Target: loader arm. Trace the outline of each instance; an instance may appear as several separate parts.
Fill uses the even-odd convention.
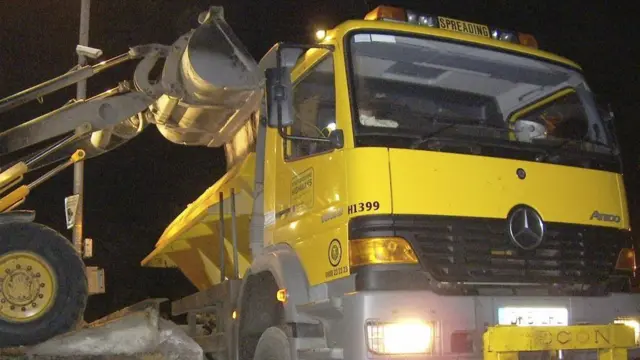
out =
[[[223,18],[222,7],[212,7],[199,16],[200,26],[182,35],[171,45],[150,44],[132,47],[128,52],[94,65],[87,65],[0,100],[0,113],[27,103],[131,60],[139,60],[131,83],[125,80],[112,89],[85,100],[72,100],[60,108],[0,133],[0,160],[9,157],[17,151],[31,148],[61,136],[66,136],[62,141],[12,162],[2,160],[4,167],[0,168],[0,195],[19,182],[25,173],[47,165],[68,159],[76,150],[83,150],[86,160],[112,150],[138,135],[150,124],[154,124],[166,139],[179,145],[217,147],[227,144],[259,107],[263,89],[263,74]],[[150,79],[150,72],[162,58],[164,62],[160,79]]]

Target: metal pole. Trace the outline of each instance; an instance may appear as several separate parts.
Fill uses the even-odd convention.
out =
[[[232,226],[232,235],[233,257],[233,273],[234,279],[239,279],[238,256],[237,241],[236,218],[236,211],[235,196],[235,192],[233,188],[231,190],[231,204]]]
[[[83,235],[83,215],[84,181],[84,161],[79,161],[74,164],[74,177],[73,188],[74,194],[78,194],[78,201],[72,239],[73,239],[74,246],[79,253],[82,253]],[[88,46],[89,38],[90,1],[91,0],[81,0],[80,26],[79,35],[79,45]],[[86,99],[86,79],[77,83],[77,100]],[[78,63],[80,67],[86,65],[86,58],[82,55],[78,55]]]
[[[220,240],[219,238],[220,244],[220,283],[224,282],[225,278],[225,231],[224,208],[224,196],[223,192],[219,192],[219,227],[220,227],[219,234]]]

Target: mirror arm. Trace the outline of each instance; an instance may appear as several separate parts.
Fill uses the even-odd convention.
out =
[[[327,50],[332,51],[336,50],[334,45],[326,44],[305,44],[293,43],[281,42],[279,47],[276,49],[278,56],[276,60],[279,67],[280,61],[279,56],[280,50],[282,47],[291,48],[295,48],[299,49],[308,50],[314,48],[326,49]]]
[[[330,143],[331,141],[329,138],[311,137],[292,135],[284,134],[286,140],[293,140],[308,141],[326,143]]]

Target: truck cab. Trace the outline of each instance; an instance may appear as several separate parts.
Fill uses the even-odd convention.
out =
[[[481,356],[483,332],[492,325],[541,327],[624,322],[637,327],[637,295],[630,295],[629,280],[636,267],[618,147],[612,122],[602,117],[579,64],[539,49],[533,36],[440,16],[381,5],[361,20],[350,20],[322,34],[317,44],[305,47],[278,44],[259,63],[267,78],[264,104],[226,146],[229,172],[195,201],[168,227],[143,265],[154,267],[178,267],[201,292],[235,278],[243,283],[232,306],[238,358],[261,358],[260,335],[274,326],[297,324],[301,336],[289,333],[296,357],[306,357],[300,338],[318,338],[328,358],[364,359],[402,355],[438,357]],[[560,342],[566,344],[581,338],[567,330]]]

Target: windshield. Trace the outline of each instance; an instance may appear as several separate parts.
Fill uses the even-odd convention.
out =
[[[407,36],[359,33],[349,37],[349,53],[356,142],[356,146],[393,146],[522,158],[535,158],[535,154],[557,155],[566,160],[602,157],[610,162],[615,147],[612,136],[600,117],[590,90],[581,74],[570,68],[534,58],[468,45]]]

